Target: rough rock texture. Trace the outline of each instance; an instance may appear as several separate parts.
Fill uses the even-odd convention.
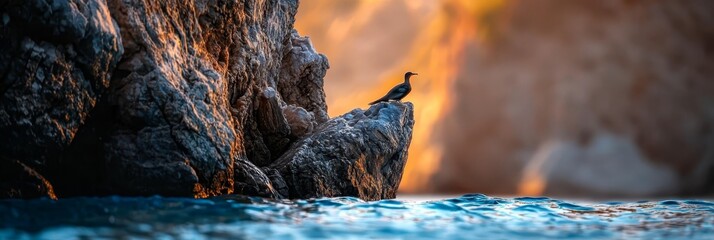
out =
[[[285,101],[289,104],[302,107],[313,115],[317,123],[323,123],[328,119],[325,95],[323,88],[323,79],[329,66],[328,62],[324,55],[317,54],[309,39],[305,37],[300,37],[294,29],[290,39],[291,47],[290,52],[286,54],[283,60],[280,78],[278,83],[278,87]]]
[[[298,4],[293,0],[196,1],[108,0],[77,0],[48,2],[36,0],[0,2],[0,50],[0,76],[2,80],[0,112],[1,153],[5,164],[20,166],[14,176],[43,176],[53,184],[58,196],[109,194],[190,196],[203,197],[234,193],[278,198],[292,196],[334,196],[334,191],[318,191],[291,194],[287,188],[295,184],[285,181],[277,170],[269,167],[299,139],[311,134],[328,120],[322,80],[329,66],[327,58],[314,50],[308,38],[300,37],[292,27]],[[379,151],[366,153],[367,159],[392,159],[394,151],[405,155],[411,128],[396,130],[395,126],[379,125],[385,128],[386,138],[400,139],[399,144],[384,145]],[[344,193],[371,199],[376,196],[393,197],[402,169],[392,163],[393,176],[380,176],[391,193],[370,182],[368,188]],[[10,189],[21,182],[12,178],[1,181]],[[371,176],[377,172],[355,172],[350,173]],[[350,147],[366,151],[364,144]],[[345,152],[347,158],[352,158],[355,152]],[[8,197],[28,197],[19,193]]]
[[[104,146],[104,158],[109,169],[107,173],[109,185],[128,193],[209,196],[234,192],[276,197],[266,177],[256,166],[265,166],[282,153],[290,142],[290,127],[282,112],[282,107],[287,106],[280,97],[281,92],[276,91],[278,76],[284,75],[281,69],[285,58],[292,55],[292,25],[297,3],[293,1],[247,1],[243,2],[221,1],[202,1],[194,3],[182,1],[110,1],[110,8],[121,29],[126,52],[118,67],[107,103],[115,109],[117,118]],[[299,66],[306,65],[297,60],[284,63]],[[326,62],[326,58],[313,51],[309,53]],[[315,91],[321,91],[322,76],[316,76],[320,80]],[[317,109],[326,109],[323,99]]]
[[[104,146],[109,184],[123,192],[141,194],[159,193],[170,195],[187,195],[208,196],[231,192],[233,187],[233,157],[237,151],[235,126],[229,108],[227,85],[220,71],[228,67],[225,61],[221,62],[216,55],[236,45],[227,44],[213,51],[206,51],[219,43],[205,39],[222,30],[234,32],[239,29],[211,28],[213,18],[220,16],[213,8],[190,5],[183,1],[110,1],[111,10],[121,29],[126,52],[117,68],[112,84],[112,91],[106,103],[115,107],[117,118]],[[237,9],[225,13],[225,18],[236,19],[239,13]],[[216,5],[217,9],[227,9],[226,5]],[[205,21],[201,21],[200,16],[207,16]]]
[[[111,72],[122,54],[122,46],[116,24],[111,19],[105,2],[101,0],[69,1],[57,1],[51,4],[38,0],[30,1],[4,1],[0,5],[0,97],[0,151],[3,156],[15,159],[39,170],[57,162],[57,155],[70,145],[77,131],[86,120],[101,95],[109,85]]]
[[[366,200],[375,200],[395,197],[406,161],[414,123],[413,118],[413,104],[392,102],[373,105],[367,111],[356,109],[344,115],[331,119],[316,129],[314,133],[305,137],[296,143],[270,167],[278,170],[287,184],[290,198],[307,198],[325,196],[359,196]]]

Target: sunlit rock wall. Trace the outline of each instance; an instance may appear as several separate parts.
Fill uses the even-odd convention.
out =
[[[250,157],[267,161],[273,153],[263,143],[271,138],[286,138],[290,130],[269,136],[263,135],[268,129],[258,124],[269,119],[258,120],[256,116],[264,112],[280,111],[277,94],[271,95],[275,104],[257,106],[255,99],[268,88],[275,88],[283,56],[289,52],[293,17],[298,5],[294,1],[242,2],[221,1],[215,2],[155,1],[110,1],[110,9],[121,30],[126,52],[117,68],[106,104],[115,109],[112,129],[108,134],[103,153],[106,160],[109,186],[132,193],[196,194],[202,196],[232,193],[234,171],[243,171],[256,166],[233,166],[236,159]],[[248,146],[242,145],[243,140],[256,143]]]
[[[312,157],[322,160],[327,153],[350,160],[333,166],[355,169],[357,176],[379,174],[386,179],[383,185],[359,182],[346,175],[335,174],[335,169],[322,169],[341,186],[370,186],[370,190],[337,192],[318,189],[288,194],[285,190],[299,179],[282,177],[273,163],[292,147],[301,147],[299,140],[308,136],[319,136],[329,118],[323,87],[323,78],[329,66],[325,56],[316,52],[308,38],[301,37],[292,27],[299,3],[294,0],[197,1],[101,0],[71,0],[67,1],[7,1],[0,4],[0,69],[2,101],[0,105],[0,157],[4,173],[0,181],[1,197],[18,197],[94,195],[106,194],[187,196],[204,197],[233,193],[278,198],[287,197],[348,195],[372,199],[395,196],[411,135],[411,128],[398,127],[412,119],[411,111],[381,111],[370,116],[375,118],[408,119],[400,122],[383,122],[370,130],[385,128],[385,136],[402,140],[375,154],[360,155],[353,152],[322,151]],[[386,158],[391,159],[368,169],[357,169],[354,165]],[[366,151],[367,147],[344,143],[342,147]],[[399,170],[382,176],[383,165]],[[382,187],[392,190],[382,195]],[[282,164],[293,164],[288,160],[282,160]]]

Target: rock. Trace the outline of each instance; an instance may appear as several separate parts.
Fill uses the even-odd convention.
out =
[[[94,116],[103,128],[98,137],[90,134],[86,138],[102,139],[102,150],[92,157],[102,159],[108,169],[105,180],[110,193],[137,194],[143,195],[152,194],[205,197],[235,192],[268,197],[280,197],[267,176],[259,167],[266,166],[282,154],[297,137],[290,129],[293,125],[297,134],[306,134],[317,122],[301,113],[297,117],[285,118],[284,109],[309,109],[316,113],[327,113],[321,81],[327,67],[326,59],[311,48],[304,51],[295,51],[296,47],[309,43],[291,40],[300,37],[291,28],[298,5],[294,0],[270,1],[216,2],[202,1],[194,2],[172,1],[156,3],[152,1],[109,1],[109,7],[120,28],[126,52],[116,69],[109,95],[98,107],[109,110]],[[278,88],[278,81],[290,82],[307,94],[291,96],[291,105],[285,103]],[[314,55],[322,57],[316,60],[300,58]],[[288,72],[282,65],[290,65],[292,70]],[[292,58],[297,53],[303,54]]]
[[[332,197],[339,196],[357,196],[365,200],[376,200],[396,197],[396,193],[406,161],[414,123],[413,118],[413,105],[409,103],[390,102],[373,105],[367,111],[356,109],[346,114],[329,120],[320,126],[311,134],[298,141],[270,167],[278,171],[287,184],[290,198]]]
[[[47,197],[52,199],[56,199],[52,185],[41,175],[31,168],[17,160],[7,159],[3,158],[0,162],[0,198],[28,198]]]
[[[286,144],[280,137],[289,135],[289,129],[281,115],[277,95],[268,89],[275,84],[286,46],[282,45],[290,35],[297,5],[294,1],[243,2],[125,1],[110,1],[110,8],[121,29],[127,52],[118,66],[118,72],[123,73],[114,79],[108,104],[116,106],[118,120],[105,146],[107,165],[120,167],[110,173],[110,184],[129,193],[148,194],[159,192],[169,195],[185,195],[189,193],[201,197],[234,192],[234,163],[252,162],[261,166],[271,160],[271,149],[280,149],[279,144]],[[257,176],[239,176],[240,179],[265,179]],[[278,125],[266,125],[266,115]],[[257,171],[238,171],[242,174],[253,174]]]
[[[327,107],[325,100],[325,94],[323,88],[323,79],[329,66],[327,58],[323,55],[316,52],[308,37],[300,37],[294,29],[290,36],[291,48],[284,58],[278,88],[286,103],[301,107],[313,113],[318,123],[322,123],[328,120]]]
[[[275,158],[285,151],[285,149],[291,141],[290,137],[290,128],[281,108],[277,93],[272,87],[267,87],[258,97],[256,104],[256,118],[258,128],[261,133],[263,141],[267,149],[267,158],[253,159],[256,164],[260,166],[266,166]]]
[[[123,51],[117,26],[110,16],[106,5],[103,0],[85,0],[57,1],[52,4],[38,0],[30,1],[8,1],[0,5],[0,15],[3,19],[0,28],[0,120],[0,150],[1,156],[17,160],[41,171],[49,164],[56,164],[58,155],[72,142],[75,134],[88,117],[99,98],[109,85],[110,76]]]
[[[265,197],[270,198],[277,198],[275,199],[283,198],[282,194],[274,188],[270,178],[260,169],[250,162],[239,159],[235,165],[235,193],[244,195]]]
[[[289,105],[282,109],[284,115],[286,119],[289,124],[290,129],[290,133],[292,137],[297,138],[301,137],[312,132],[317,124],[313,113],[308,111],[303,108],[292,105]]]
[[[300,36],[292,29],[298,2],[294,0],[242,1],[211,1],[89,0],[57,1],[53,4],[32,0],[0,3],[0,50],[0,91],[3,99],[0,103],[0,157],[14,161],[0,162],[12,167],[6,178],[0,178],[4,197],[24,197],[46,195],[54,188],[60,197],[116,194],[208,197],[233,193],[274,198],[297,196],[326,196],[351,194],[371,199],[394,196],[404,164],[412,126],[412,107],[408,104],[381,105],[366,112],[359,110],[329,122],[323,87],[323,78],[329,66],[326,57],[316,52],[307,38]],[[317,176],[331,176],[337,185],[353,179],[366,182],[348,189],[343,186],[322,186],[321,191],[307,188],[305,193],[291,191],[296,186],[305,186],[313,178],[296,185],[294,176],[286,181],[283,173],[274,168],[276,159],[297,159],[288,166],[308,159],[294,153],[281,158],[298,139],[328,137],[339,140],[344,149],[343,158],[352,160],[356,166],[329,163],[335,167],[344,167],[346,176],[337,176],[334,169],[321,168]],[[345,141],[341,133],[363,137],[361,142]],[[44,187],[44,191],[30,192],[21,186]],[[315,153],[327,153],[327,149],[314,149]]]

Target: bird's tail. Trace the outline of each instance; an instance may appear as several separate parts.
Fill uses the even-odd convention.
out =
[[[380,102],[384,101],[384,99],[379,99],[377,100],[376,100],[372,102],[369,103],[369,105],[373,105]]]

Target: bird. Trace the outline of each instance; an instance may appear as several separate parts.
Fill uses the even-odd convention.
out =
[[[403,83],[397,85],[390,90],[386,95],[381,98],[370,103],[368,104],[371,105],[381,102],[386,102],[392,100],[400,101],[401,99],[405,97],[409,94],[411,90],[411,86],[409,81],[411,76],[414,75],[419,75],[416,73],[410,72],[406,72],[404,77],[405,79]]]

